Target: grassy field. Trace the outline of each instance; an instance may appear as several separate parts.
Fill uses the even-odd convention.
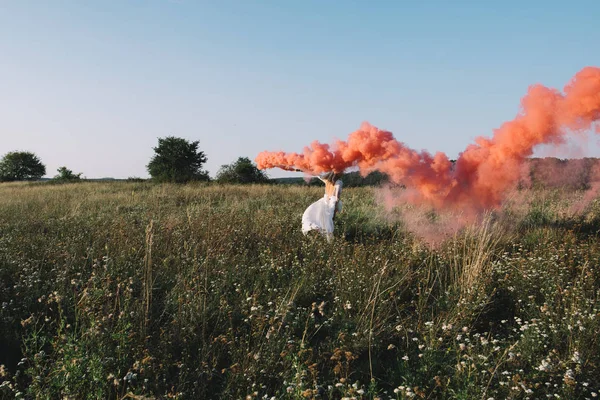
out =
[[[246,399],[348,398],[363,399],[593,399],[600,395],[600,242],[600,203],[592,201],[577,214],[572,213],[585,193],[541,190],[521,192],[512,203],[432,247],[407,230],[403,220],[385,212],[372,188],[345,189],[344,210],[337,218],[335,237],[331,243],[316,235],[302,236],[299,225],[303,210],[322,195],[322,187],[273,186],[159,185],[119,182],[54,185],[46,184],[0,184],[0,369],[0,398],[80,399],[219,398]],[[422,223],[435,231],[438,217],[426,209]]]

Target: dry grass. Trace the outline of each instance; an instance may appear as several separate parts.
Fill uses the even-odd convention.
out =
[[[596,377],[600,375],[599,318],[600,208],[596,202],[584,203],[580,214],[573,214],[573,205],[589,200],[583,192],[531,191],[516,193],[504,209],[485,216],[480,222],[445,232],[453,218],[402,204],[387,210],[371,189],[346,188],[333,242],[300,232],[300,218],[305,207],[322,195],[322,188],[283,186],[152,185],[144,183],[82,183],[59,185],[37,184],[0,184],[0,365],[0,396],[11,398],[429,398],[591,398],[599,389]],[[444,231],[444,240],[431,247],[418,236],[422,232]]]

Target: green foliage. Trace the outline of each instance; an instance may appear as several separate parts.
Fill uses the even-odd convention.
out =
[[[145,182],[146,180],[146,179],[138,177],[132,176],[130,177],[128,177],[127,180],[129,182]]]
[[[58,173],[53,179],[53,180],[58,181],[77,181],[81,179],[81,177],[82,173],[74,174],[73,171],[64,166],[61,167],[57,169]]]
[[[363,177],[359,172],[354,172],[346,173],[342,176],[342,180],[344,184],[344,186],[349,187],[374,186],[378,186],[385,183],[389,182],[389,177],[384,173],[378,171],[374,171]]]
[[[179,398],[254,398],[458,399],[593,398],[600,388],[600,350],[597,343],[600,326],[600,256],[598,203],[577,220],[557,211],[551,225],[523,223],[531,218],[529,202],[513,209],[514,230],[484,222],[451,237],[433,249],[384,214],[370,188],[347,188],[344,192],[344,211],[337,216],[335,236],[331,244],[318,235],[303,236],[299,222],[305,207],[323,194],[323,187],[255,185],[156,185],[134,182],[110,182],[69,186],[11,183],[0,186],[0,366],[0,398]],[[558,198],[528,191],[534,208],[546,198],[559,205]],[[537,234],[537,242],[526,240],[528,234]],[[439,224],[439,216],[422,224]],[[566,193],[574,203],[580,194]]]
[[[34,180],[40,179],[46,172],[45,166],[35,154],[30,152],[8,152],[0,161],[0,181],[11,181]]]
[[[374,171],[363,177],[359,172],[350,172],[344,173],[341,177],[342,182],[343,180],[344,187],[354,187],[375,186],[379,186],[388,182],[389,182],[389,177],[385,174],[378,171]],[[280,178],[272,179],[273,183],[282,184],[290,184],[307,186],[322,186],[322,182],[315,178],[311,179],[307,182],[303,177],[293,177],[291,178]]]
[[[147,169],[153,180],[160,182],[168,182],[183,183],[191,181],[205,181],[209,180],[208,173],[202,169],[203,164],[208,160],[203,151],[198,151],[199,141],[190,142],[185,139],[171,136],[158,139],[158,146],[154,148],[155,154],[147,166]]]
[[[269,180],[264,171],[259,170],[253,162],[248,157],[239,157],[234,163],[227,165],[223,165],[217,173],[216,180],[220,183],[240,184],[259,183],[267,183]]]

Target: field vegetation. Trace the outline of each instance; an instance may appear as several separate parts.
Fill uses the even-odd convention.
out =
[[[600,393],[600,241],[600,203],[583,191],[535,189],[519,191],[501,210],[486,214],[476,224],[448,234],[434,246],[410,230],[403,216],[410,214],[435,231],[441,218],[434,212],[403,205],[387,211],[374,188],[347,188],[344,192],[344,211],[337,216],[334,241],[299,232],[303,209],[322,195],[322,188],[281,185],[242,186],[201,183],[182,185],[138,182],[60,184],[36,183],[5,183],[0,190],[0,397],[54,399],[246,398],[251,399],[353,398],[358,399],[593,399]]]

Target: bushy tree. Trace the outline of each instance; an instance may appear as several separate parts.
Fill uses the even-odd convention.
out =
[[[81,174],[83,173],[74,174],[73,171],[64,166],[61,167],[56,170],[60,173],[53,178],[54,180],[63,181],[73,181],[80,180],[81,178]]]
[[[198,150],[199,141],[190,142],[185,139],[170,136],[158,139],[158,146],[154,148],[155,154],[147,166],[147,169],[153,180],[160,182],[176,182],[181,183],[196,180],[209,180],[208,173],[202,169],[203,164],[208,160],[203,151]]]
[[[239,157],[234,163],[227,165],[223,165],[218,172],[216,178],[219,183],[237,183],[241,184],[254,183],[265,183],[269,181],[267,175],[256,167],[250,159],[246,157]]]
[[[16,151],[7,153],[0,161],[0,181],[36,180],[45,175],[46,171],[45,165],[41,161],[34,153],[28,152],[18,152]]]

